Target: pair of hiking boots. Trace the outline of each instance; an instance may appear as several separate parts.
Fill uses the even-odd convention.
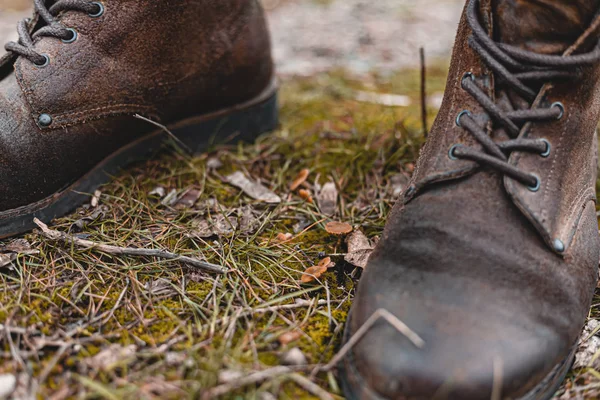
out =
[[[418,162],[412,181],[389,217],[386,230],[361,279],[347,327],[346,341],[373,316],[385,310],[403,323],[410,334],[381,319],[358,341],[344,360],[341,378],[350,399],[546,399],[552,396],[567,372],[596,287],[600,247],[596,214],[597,144],[596,129],[600,115],[600,0],[469,0],[462,15],[443,104]],[[163,142],[162,124],[192,151],[201,151],[207,144],[236,134],[248,139],[277,125],[276,88],[265,16],[257,0],[193,0],[171,1],[131,0],[34,0],[35,16],[18,24],[19,42],[6,44],[7,53],[0,61],[0,238],[30,230],[34,216],[46,221],[66,213],[87,200],[86,196],[123,166],[152,154]]]

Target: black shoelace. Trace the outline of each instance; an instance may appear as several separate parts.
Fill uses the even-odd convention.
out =
[[[37,13],[46,24],[38,29],[32,34],[30,34],[29,27],[29,19],[21,20],[17,27],[19,38],[18,42],[10,42],[5,45],[5,49],[13,54],[22,56],[41,67],[47,65],[49,61],[48,56],[34,51],[34,39],[41,37],[52,37],[60,39],[67,43],[72,42],[77,38],[77,32],[74,30],[65,26],[59,22],[55,18],[60,12],[67,11],[77,11],[86,13],[92,17],[98,17],[103,14],[104,10],[102,3],[96,1],[82,0],[59,0],[49,8],[46,5],[46,0],[34,0],[34,6]]]
[[[483,108],[491,119],[502,127],[511,139],[500,143],[495,142],[469,111],[465,110],[458,115],[456,123],[474,136],[484,149],[480,150],[460,145],[453,146],[449,154],[452,159],[467,159],[493,168],[525,185],[532,191],[537,191],[540,186],[539,177],[522,171],[508,162],[508,157],[513,151],[533,152],[545,157],[550,155],[551,145],[547,140],[518,138],[523,127],[530,122],[541,122],[561,119],[565,113],[564,106],[558,102],[553,104],[548,108],[533,108],[522,110],[504,111],[479,87],[473,74],[467,72],[461,81],[462,86]],[[600,43],[592,52],[580,55],[564,56],[545,55],[527,51],[514,46],[498,43],[491,39],[480,23],[478,18],[479,0],[470,0],[467,12],[467,19],[473,33],[469,40],[469,44],[477,53],[494,74],[496,78],[529,103],[533,104],[539,92],[527,85],[536,84],[539,88],[541,83],[559,79],[572,79],[577,78],[576,68],[600,62]]]

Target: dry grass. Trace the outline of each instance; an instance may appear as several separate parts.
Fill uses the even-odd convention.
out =
[[[320,371],[339,349],[342,330],[360,271],[342,260],[346,249],[342,240],[325,232],[324,223],[336,219],[360,228],[371,238],[380,234],[402,177],[409,175],[422,142],[418,101],[418,73],[406,70],[392,77],[357,82],[340,73],[285,81],[282,90],[282,129],[262,137],[254,144],[215,147],[208,155],[192,158],[168,148],[161,157],[125,171],[102,190],[97,207],[89,205],[55,222],[53,228],[110,245],[163,249],[206,260],[232,269],[226,276],[210,275],[173,261],[150,258],[117,257],[52,242],[35,232],[25,236],[32,249],[18,256],[11,266],[0,269],[0,373],[19,376],[19,394],[35,393],[42,398],[209,398],[218,394],[223,398],[287,399],[341,397],[335,371]],[[340,194],[335,216],[323,215],[319,207],[287,188],[301,170],[305,168],[311,171],[303,188],[315,197],[319,183],[334,182]],[[250,199],[223,181],[222,176],[237,170],[260,180],[284,199],[280,205],[267,205]],[[415,106],[398,109],[354,101],[356,89],[409,94]],[[249,210],[254,217],[244,229],[224,229],[221,237],[201,238],[196,227],[203,221],[240,221],[239,216]],[[308,285],[299,283],[303,271],[328,255],[337,265]],[[151,192],[160,186],[177,197],[192,189],[199,190],[200,197],[194,205],[170,204]],[[307,364],[290,369],[280,367],[282,356],[297,346],[307,359]],[[600,382],[595,371],[573,375],[569,385]],[[431,70],[430,90],[443,90],[444,68]],[[279,241],[279,233],[294,235],[290,240]]]

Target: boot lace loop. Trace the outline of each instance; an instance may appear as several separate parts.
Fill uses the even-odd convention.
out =
[[[561,119],[565,113],[565,107],[558,101],[547,108],[535,108],[507,111],[499,107],[476,82],[475,75],[468,73],[463,76],[461,83],[464,90],[478,102],[496,126],[503,128],[511,139],[500,143],[495,142],[481,125],[469,111],[464,111],[459,114],[456,120],[457,125],[473,135],[484,149],[480,150],[457,144],[450,149],[449,157],[453,159],[466,159],[491,167],[529,187],[533,191],[539,190],[540,185],[538,177],[520,170],[508,162],[509,155],[514,151],[531,152],[546,157],[550,154],[551,145],[547,140],[519,138],[520,132],[528,122],[544,122]],[[540,92],[531,88],[532,83],[538,85],[560,79],[575,79],[578,75],[577,68],[594,64],[600,61],[600,43],[589,53],[579,55],[561,56],[539,54],[506,44],[496,42],[490,37],[480,23],[478,14],[479,0],[470,0],[467,12],[467,21],[473,33],[469,40],[469,45],[495,75],[496,79],[511,89],[531,105]]]
[[[72,41],[76,38],[76,32],[60,23],[56,18],[58,14],[64,11],[77,11],[89,14],[91,16],[98,16],[102,13],[104,9],[101,3],[95,1],[83,0],[57,0],[49,9],[46,4],[46,0],[34,0],[34,9],[43,21],[45,25],[38,29],[32,35],[29,28],[30,20],[24,19],[18,23],[17,28],[19,38],[18,42],[10,42],[5,45],[5,50],[16,55],[22,56],[39,66],[45,66],[48,62],[48,57],[34,50],[34,40],[41,37],[52,37],[60,39],[68,43]]]

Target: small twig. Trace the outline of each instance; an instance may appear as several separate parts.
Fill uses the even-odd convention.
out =
[[[501,358],[495,357],[493,361],[493,386],[492,391],[491,400],[502,400],[503,373],[503,362]]]
[[[333,400],[333,396],[313,382],[307,378],[299,374],[295,373],[290,375],[290,379],[292,380],[301,387],[315,396],[322,400]]]
[[[425,52],[422,46],[419,51],[420,52],[421,74],[421,105],[422,119],[423,133],[426,138],[428,134],[427,107],[426,79]]]
[[[51,229],[36,217],[33,222],[42,230],[42,235],[51,240],[61,241],[69,244],[73,244],[80,247],[88,249],[95,249],[102,252],[113,255],[144,256],[154,257],[178,261],[207,271],[222,274],[226,274],[229,270],[225,267],[201,261],[197,259],[165,251],[154,249],[145,249],[122,247],[108,245],[86,240]]]
[[[285,366],[279,366],[271,368],[262,371],[256,372],[231,382],[213,388],[203,393],[200,399],[205,400],[215,398],[226,394],[243,387],[251,385],[286,374],[291,374],[293,371],[289,368]]]
[[[329,363],[320,369],[322,371],[328,371],[334,368],[346,355],[363,337],[380,318],[384,319],[397,330],[412,342],[416,347],[421,348],[426,344],[423,339],[395,316],[385,309],[378,309],[373,314],[357,331],[340,350],[331,360]]]
[[[177,137],[164,125],[138,114],[135,114],[134,117],[141,120],[149,123],[159,128],[166,133],[169,137],[173,139],[175,143],[188,153],[191,154],[193,153],[191,149]]]

